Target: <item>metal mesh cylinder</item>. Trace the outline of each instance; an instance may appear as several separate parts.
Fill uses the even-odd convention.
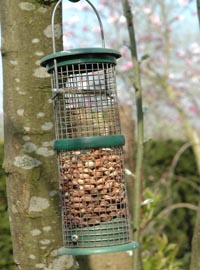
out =
[[[121,134],[116,88],[115,71],[116,59],[121,56],[117,51],[97,48],[86,48],[53,54],[44,58],[42,64],[46,67],[52,78],[52,84],[55,120],[56,139],[53,146],[58,151],[58,163],[59,167],[62,210],[63,235],[65,248],[65,254],[79,255],[127,250],[137,247],[136,243],[131,241],[131,231],[128,216],[128,206],[127,191],[124,174],[123,152],[124,138]],[[81,248],[85,248],[84,253]]]
[[[60,187],[62,195],[62,209],[63,229],[64,243],[69,247],[97,247],[118,244],[122,244],[130,242],[131,238],[130,228],[128,222],[128,213],[126,189],[126,184],[124,180],[124,171],[122,147],[116,147],[112,148],[104,148],[73,151],[59,151],[59,165],[61,178],[60,183]]]
[[[52,75],[52,81],[53,89],[56,89],[56,77],[58,80],[58,85],[59,89],[55,90],[54,101],[56,139],[69,138],[117,134],[121,134],[119,116],[117,105],[117,100],[115,76],[115,65],[111,63],[93,63],[91,64],[79,64],[67,66],[59,68],[58,72],[55,77],[55,71]]]

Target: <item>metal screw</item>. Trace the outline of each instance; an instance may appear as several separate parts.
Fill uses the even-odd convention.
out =
[[[78,241],[78,237],[79,239],[78,235],[73,235],[72,234],[71,239],[73,243],[77,243]]]

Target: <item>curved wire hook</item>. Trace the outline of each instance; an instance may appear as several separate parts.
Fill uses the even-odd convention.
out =
[[[59,5],[62,1],[63,0],[59,0],[55,6],[52,14],[51,29],[52,27],[52,41],[53,53],[56,53],[55,34],[55,30],[54,26],[55,18],[56,11]],[[96,15],[99,23],[101,34],[102,43],[102,47],[105,48],[105,40],[103,26],[101,19],[98,13],[98,12],[94,6],[89,0],[85,0],[92,8]],[[76,1],[78,2],[80,0]]]

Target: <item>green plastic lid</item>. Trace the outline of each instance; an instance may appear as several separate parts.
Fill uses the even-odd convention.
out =
[[[42,58],[40,62],[41,66],[46,67],[47,71],[50,73],[54,70],[55,60],[58,68],[61,67],[69,66],[68,68],[68,72],[70,72],[70,66],[73,65],[83,64],[82,68],[77,68],[73,66],[73,70],[77,70],[77,72],[84,72],[85,70],[85,65],[86,63],[88,69],[89,69],[91,65],[93,70],[94,69],[101,68],[101,64],[106,63],[116,64],[116,59],[120,58],[121,56],[120,52],[117,51],[112,49],[104,48],[81,48],[77,49],[73,49],[65,51],[63,51],[48,55],[43,58]],[[94,65],[98,63],[98,65]]]
[[[55,140],[54,143],[54,149],[62,151],[63,150],[70,150],[89,149],[105,147],[114,147],[123,146],[125,143],[125,137],[122,135],[112,135],[110,136],[103,136],[87,137],[75,138],[65,139]]]

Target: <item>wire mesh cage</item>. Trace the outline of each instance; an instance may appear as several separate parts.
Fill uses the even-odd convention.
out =
[[[52,75],[52,81],[53,89],[55,89],[54,104],[56,131],[56,137],[57,139],[87,136],[99,136],[104,135],[119,134],[121,133],[117,103],[116,85],[115,76],[115,63],[86,63],[84,64],[75,64],[58,68],[58,82],[59,90],[56,89],[56,81],[55,70]]]
[[[62,210],[62,221],[64,248],[60,250],[60,254],[84,255],[88,254],[114,252],[133,249],[139,245],[132,241],[132,235],[129,220],[127,190],[125,179],[124,168],[123,146],[126,141],[121,133],[116,86],[116,76],[115,72],[116,60],[121,56],[119,52],[111,49],[103,48],[82,48],[59,52],[55,52],[54,44],[54,53],[45,57],[41,61],[41,65],[45,67],[51,76],[52,84],[52,96],[55,119],[55,127],[56,139],[53,144],[58,154],[58,164],[60,180],[60,187]],[[93,7],[90,1],[86,0]]]
[[[130,236],[130,228],[127,219],[128,216],[126,194],[126,185],[124,179],[124,173],[122,161],[122,150],[120,146],[113,148],[105,148],[64,152],[63,150],[59,153],[61,181],[62,207],[64,241],[68,247],[90,247],[111,246],[114,244],[123,244],[131,241]]]

